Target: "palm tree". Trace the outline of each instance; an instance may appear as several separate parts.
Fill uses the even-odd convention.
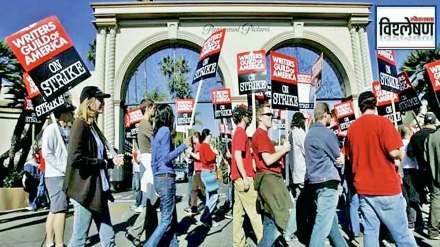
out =
[[[163,75],[168,79],[168,85],[170,92],[171,98],[187,98],[191,97],[191,89],[188,83],[188,74],[190,70],[189,65],[185,58],[181,56],[176,58],[170,56],[166,56],[159,62],[160,70]]]
[[[158,88],[156,88],[150,91],[147,91],[144,95],[144,99],[149,99],[153,101],[154,102],[162,102],[166,101],[168,97],[166,93],[160,92]]]
[[[8,108],[22,108],[23,99],[26,95],[26,90],[22,78],[23,70],[20,64],[6,44],[6,43],[0,41],[0,106]],[[24,120],[26,112],[22,111],[19,116],[16,123],[11,140],[11,148],[0,155],[0,167],[4,170],[0,175],[0,186],[7,173],[11,173],[14,169],[21,170],[31,148],[32,132],[30,125],[25,132],[26,124]],[[43,124],[38,124],[35,129],[37,134],[41,129]],[[21,152],[18,162],[15,162],[15,156],[20,150]],[[4,161],[9,158],[8,164],[4,165]]]
[[[92,41],[89,45],[89,49],[87,53],[87,60],[88,60],[94,65],[95,65],[96,51],[96,39]]]
[[[400,70],[406,72],[415,86],[417,91],[423,91],[427,90],[428,85],[424,79],[423,76],[425,72],[425,64],[435,61],[440,59],[440,48],[429,50],[415,50],[410,53],[404,62]]]
[[[426,99],[431,110],[435,112],[438,118],[440,115],[440,108],[435,95],[433,91],[430,86],[430,80],[425,68],[426,64],[440,59],[440,48],[429,50],[415,50],[410,53],[404,62],[400,70],[407,73],[415,89],[419,95],[422,95],[422,98]]]

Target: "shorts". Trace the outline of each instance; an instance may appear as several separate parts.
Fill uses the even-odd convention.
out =
[[[60,176],[56,177],[46,177],[45,180],[46,187],[49,195],[50,201],[50,206],[49,210],[51,213],[55,213],[66,212],[68,209],[68,200],[65,193],[62,189],[63,187],[64,178],[63,176]]]

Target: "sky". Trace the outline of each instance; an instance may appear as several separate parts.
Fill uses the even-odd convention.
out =
[[[2,13],[0,17],[1,24],[0,29],[0,38],[2,39],[20,29],[48,16],[55,15],[59,18],[66,31],[72,39],[76,48],[89,68],[93,70],[93,65],[88,62],[86,56],[89,49],[89,44],[96,38],[96,30],[92,22],[94,19],[90,5],[92,1],[80,0],[18,0],[14,1],[2,1]],[[440,5],[437,0],[373,0],[332,0],[328,1],[314,0],[310,0],[306,2],[364,2],[373,4],[370,17],[371,21],[367,29],[369,38],[369,44],[373,73],[373,78],[377,78],[377,64],[375,54],[375,35],[374,31],[375,21],[375,5],[437,5],[437,13],[440,13]],[[399,50],[395,52],[397,63],[399,68],[409,53],[409,50]],[[106,1],[98,0],[92,2],[121,2],[122,0],[117,1],[107,0]],[[440,35],[440,25],[437,25],[436,33],[437,37]],[[213,79],[212,86],[216,87],[216,83]],[[210,91],[206,90],[205,95]],[[162,2],[168,0],[158,0]],[[129,0],[125,2],[134,2]],[[188,77],[192,78],[192,74]],[[157,63],[157,60],[152,62]]]

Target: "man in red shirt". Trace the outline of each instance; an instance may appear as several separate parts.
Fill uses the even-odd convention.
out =
[[[401,190],[401,179],[398,173],[398,166],[403,157],[403,153],[400,150],[403,144],[398,132],[387,118],[377,115],[376,110],[376,99],[374,95],[371,91],[360,93],[358,101],[358,105],[362,114],[350,127],[347,134],[346,151],[352,166],[353,183],[360,200],[360,207],[364,217],[364,247],[379,246],[379,230],[381,222],[386,225],[393,238],[398,246],[417,246],[413,234],[409,231],[406,210],[406,203]]]
[[[283,233],[286,239],[291,240],[296,229],[296,224],[295,220],[292,200],[282,178],[283,165],[280,161],[285,154],[291,150],[291,144],[287,141],[276,151],[274,146],[268,135],[268,130],[272,125],[273,112],[268,106],[264,106],[257,109],[257,123],[258,127],[255,132],[252,138],[252,144],[253,156],[256,162],[257,173],[255,181],[255,186],[264,211],[263,224],[263,237],[258,246],[273,246],[277,238]]]
[[[257,243],[262,239],[263,229],[261,218],[256,209],[257,199],[257,193],[254,188],[253,184],[255,175],[250,149],[250,142],[245,130],[251,121],[251,116],[246,105],[237,105],[232,112],[232,117],[236,127],[232,140],[231,179],[234,184],[234,195],[233,218],[233,247],[244,247],[246,244],[246,240],[243,228],[243,222],[245,214],[247,214],[257,239]]]

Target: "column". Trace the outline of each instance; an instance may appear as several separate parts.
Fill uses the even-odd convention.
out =
[[[96,47],[95,68],[95,81],[98,87],[103,91],[105,87],[104,83],[105,79],[105,56],[106,38],[107,32],[105,28],[98,28],[98,32],[96,38]],[[105,129],[103,124],[104,122],[102,118],[98,118],[98,126],[101,130]]]
[[[357,95],[363,88],[363,74],[361,64],[361,59],[360,46],[359,37],[355,26],[352,25],[350,28],[350,34],[352,47],[353,61],[353,65],[355,81],[354,82],[350,82],[352,94],[353,96],[357,97]]]
[[[370,53],[369,48],[368,39],[366,29],[366,27],[360,27],[359,32],[359,37],[361,46],[362,60],[364,75],[364,83],[363,87],[365,87],[370,86],[373,80],[372,73],[372,69]]]
[[[114,116],[113,93],[114,92],[113,88],[115,73],[115,46],[116,32],[115,27],[111,27],[107,36],[106,39],[105,74],[105,85],[104,89],[106,93],[110,94],[111,96],[110,98],[106,99],[104,111],[104,134],[109,142],[113,144],[115,139],[114,120],[115,122]]]

